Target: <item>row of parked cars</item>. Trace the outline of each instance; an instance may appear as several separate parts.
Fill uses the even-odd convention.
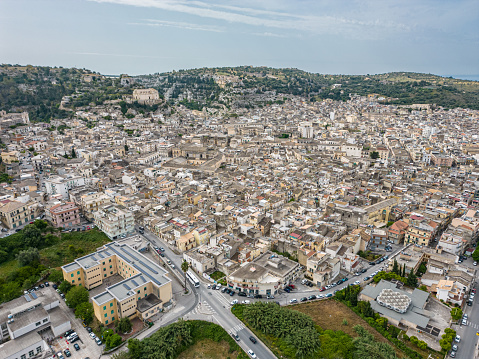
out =
[[[339,285],[349,280],[348,276],[339,280],[338,281],[326,286],[321,287],[319,290],[320,292],[323,291],[330,289]]]
[[[40,289],[47,287],[49,287],[50,284],[47,282],[43,283],[42,283],[37,286],[34,287],[28,290],[24,291],[24,294],[26,294],[34,292],[39,290]]]

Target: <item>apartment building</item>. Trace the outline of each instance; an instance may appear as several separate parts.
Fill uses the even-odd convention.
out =
[[[33,220],[35,215],[34,210],[29,208],[27,204],[21,202],[15,201],[5,200],[0,202],[0,219],[4,226],[10,229],[14,229],[29,222]]]
[[[257,294],[266,295],[277,294],[278,290],[293,282],[300,275],[299,267],[299,263],[290,260],[282,256],[276,255],[269,251],[258,257],[230,274],[227,278],[228,287],[243,292],[250,294]]]
[[[114,275],[120,275],[123,280],[111,286],[107,287],[105,291],[93,297],[92,301],[96,318],[105,325],[113,323],[124,317],[132,318],[136,316],[144,320],[162,311],[169,304],[172,297],[172,285],[167,271],[157,264],[151,261],[129,245],[112,242],[104,246],[94,253],[77,259],[73,262],[62,267],[64,279],[75,285],[80,285],[90,289],[101,285],[104,280]]]
[[[64,203],[58,203],[49,208],[45,212],[46,218],[54,227],[59,228],[70,228],[76,226],[80,224],[80,220],[79,209],[73,202],[66,202]]]
[[[64,200],[69,198],[68,193],[70,189],[81,186],[85,185],[85,179],[82,177],[73,175],[69,175],[64,177],[60,176],[54,176],[44,180],[44,183],[46,191],[49,195],[55,195],[60,194]]]
[[[94,221],[98,228],[102,231],[111,239],[116,239],[123,235],[128,235],[134,231],[134,217],[132,212],[117,205],[111,204],[106,204],[98,208],[99,210],[93,213]]]
[[[84,214],[87,219],[92,220],[93,218],[93,213],[99,210],[99,208],[105,204],[110,203],[110,197],[102,192],[91,192],[81,196],[79,200],[81,208]]]

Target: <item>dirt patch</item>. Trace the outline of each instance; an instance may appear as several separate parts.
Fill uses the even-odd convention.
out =
[[[353,328],[356,324],[362,326],[375,337],[376,341],[386,343],[395,348],[396,352],[399,357],[404,357],[404,354],[365,321],[345,305],[334,300],[325,300],[323,301],[317,301],[304,304],[296,305],[289,307],[293,310],[296,310],[306,314],[312,318],[316,325],[320,326],[324,330],[340,330],[353,337],[358,337]],[[344,320],[347,320],[347,325],[343,324]]]
[[[232,353],[229,352],[230,346],[226,341],[216,342],[210,339],[204,339],[199,341],[180,354],[176,359],[225,359],[229,358],[232,359],[236,359],[238,355],[236,351]]]

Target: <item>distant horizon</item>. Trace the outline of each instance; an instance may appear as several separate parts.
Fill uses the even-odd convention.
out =
[[[99,71],[90,68],[75,66],[51,65],[18,64],[13,64],[1,63],[0,65],[19,66],[48,67],[55,68],[69,68],[84,69],[99,73],[104,76],[113,76],[118,77],[123,74],[131,76],[137,76],[152,75],[156,73],[163,73],[194,70],[204,68],[208,69],[217,68],[232,68],[249,66],[258,68],[263,67],[275,69],[295,69],[309,73],[315,74],[337,76],[371,76],[390,73],[399,73],[401,72],[408,73],[429,74],[446,78],[451,77],[455,79],[473,81],[479,82],[479,74],[459,75],[452,75],[448,74],[446,75],[427,72],[411,71],[397,70],[385,72],[369,73],[356,74],[352,73],[327,73],[304,70],[298,67],[276,67],[265,65],[246,65],[224,66],[198,67],[179,69],[174,69],[163,71],[158,71],[147,73],[140,73],[136,74],[124,72],[118,74]]]

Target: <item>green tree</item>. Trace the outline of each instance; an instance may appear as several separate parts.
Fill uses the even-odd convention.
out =
[[[370,158],[373,159],[378,159],[379,157],[379,152],[375,151],[371,151],[373,152],[370,152]]]
[[[124,333],[129,333],[132,329],[132,324],[129,318],[127,317],[123,317],[125,318],[121,318],[116,324],[116,328],[117,332]]]
[[[417,278],[412,269],[411,270],[407,278],[406,283],[408,286],[416,288],[418,284]]]
[[[25,247],[32,247],[36,248],[40,246],[42,237],[41,235],[41,231],[33,224],[29,224],[23,228],[22,233],[23,242]]]
[[[396,259],[394,259],[392,271],[392,273],[399,274],[398,271],[399,273],[399,269],[398,264]]]
[[[106,346],[107,350],[111,349],[116,347],[122,343],[122,339],[121,336],[115,333],[113,334],[108,336],[105,341]]]
[[[462,310],[459,308],[452,308],[450,313],[453,320],[457,320],[456,321],[462,318],[463,314]]]
[[[88,291],[85,287],[81,286],[73,286],[67,293],[66,295],[66,299],[69,307],[74,308],[75,308],[82,303],[88,302],[89,299],[89,295]]]
[[[129,148],[128,145],[125,144],[124,146],[125,152],[128,152]]]
[[[188,262],[184,260],[181,265],[181,268],[184,273],[184,277],[185,283],[184,288],[185,286],[185,291],[187,290],[186,283],[186,273],[188,270],[189,266]]]
[[[71,156],[72,158],[76,158],[76,153],[74,148],[72,146]]]
[[[61,283],[63,280],[63,273],[61,270],[51,269],[50,272],[48,279],[52,282],[55,283]]]
[[[82,319],[86,324],[90,324],[93,320],[94,316],[94,311],[92,303],[88,302],[83,302],[78,305],[75,309],[75,317],[78,318]]]
[[[394,348],[388,344],[376,341],[373,336],[363,326],[357,325],[353,327],[354,331],[359,335],[355,338],[353,340],[356,349],[354,353],[354,358],[360,358],[389,359],[397,359],[397,357]]]
[[[479,261],[479,245],[474,251],[472,254],[472,257],[476,262]]]
[[[29,248],[27,249],[19,252],[16,257],[20,266],[26,266],[36,261],[38,262],[40,258],[40,254],[37,248]]]
[[[71,283],[65,280],[59,285],[58,289],[63,293],[68,293],[73,286]]]
[[[450,341],[446,339],[440,339],[439,342],[440,345],[443,350],[447,352],[447,351],[451,350],[451,341]]]
[[[131,359],[142,359],[143,357],[142,344],[138,339],[129,339],[127,345],[129,354],[130,354]]]

